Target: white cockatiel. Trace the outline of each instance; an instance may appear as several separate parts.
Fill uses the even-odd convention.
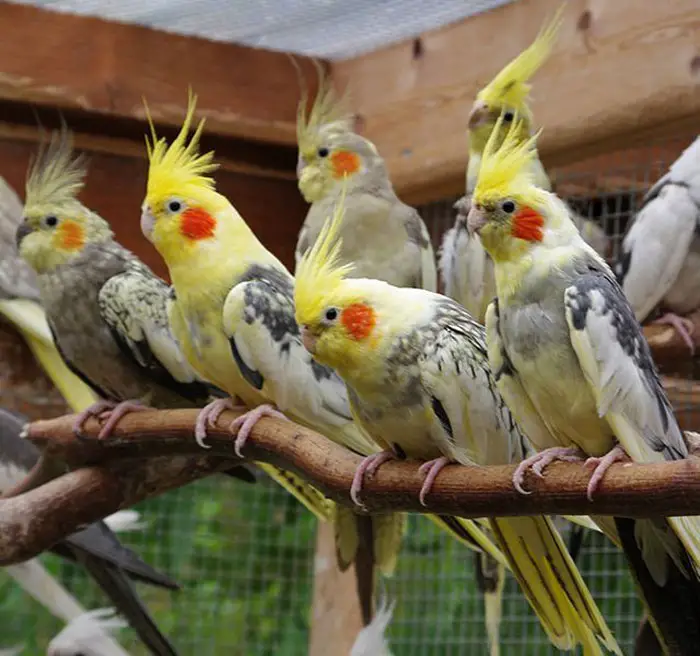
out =
[[[643,323],[659,304],[668,312],[655,322],[673,325],[694,354],[693,323],[682,316],[700,308],[700,137],[698,137],[671,166],[669,170],[647,193],[623,241],[621,255],[615,267],[615,272],[638,320]]]
[[[440,250],[439,265],[445,294],[461,303],[476,319],[483,323],[487,307],[496,293],[493,263],[489,254],[485,251],[478,235],[467,231],[466,221],[485,146],[496,126],[500,114],[504,112],[504,120],[500,125],[498,138],[501,142],[517,111],[522,120],[519,138],[524,142],[533,132],[533,116],[529,104],[530,80],[548,58],[555,44],[561,20],[561,9],[543,29],[532,44],[504,67],[477,95],[468,120],[469,156],[466,178],[466,194],[454,204],[457,216],[454,226],[445,233]],[[577,215],[574,220],[584,238],[602,255],[606,254],[610,243],[604,231],[596,221]],[[552,184],[538,157],[528,163],[540,187],[549,190]]]
[[[372,142],[352,131],[352,121],[342,113],[342,102],[338,100],[327,78],[321,75],[318,92],[308,117],[306,113],[306,98],[300,103],[297,121],[297,135],[299,154],[297,171],[299,188],[306,201],[311,204],[298,238],[295,255],[296,264],[315,241],[344,188],[347,220],[343,228],[344,247],[343,258],[356,263],[360,273],[402,287],[414,287],[437,291],[437,276],[434,252],[427,228],[416,210],[402,202],[395,193],[383,160]]]
[[[622,291],[605,261],[584,241],[572,221],[568,207],[555,195],[537,186],[529,164],[536,158],[535,137],[524,142],[519,137],[520,125],[515,121],[501,145],[494,138],[487,142],[468,220],[469,229],[479,233],[495,264],[497,297],[489,307],[486,319],[489,359],[504,400],[539,453],[521,463],[514,474],[514,486],[523,493],[524,474],[530,469],[541,477],[543,468],[555,460],[586,460],[594,470],[588,489],[591,497],[609,465],[627,457],[640,464],[684,459],[690,455],[662,386],[646,340]],[[681,571],[683,580],[698,594],[697,568],[700,563],[700,519],[676,516],[667,520],[634,520],[633,526],[645,568],[660,591]]]

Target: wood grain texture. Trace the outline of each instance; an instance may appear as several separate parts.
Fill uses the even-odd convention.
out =
[[[565,5],[563,26],[552,55],[534,78],[532,105],[537,124],[546,127],[538,144],[547,167],[564,164],[623,147],[668,137],[681,131],[697,130],[697,115],[700,110],[700,6],[696,0],[670,0],[662,3],[637,0],[571,0]],[[366,136],[373,140],[385,159],[396,188],[409,202],[426,202],[463,189],[467,153],[465,132],[468,112],[477,92],[509,61],[532,42],[544,22],[553,15],[561,0],[520,0],[422,35],[417,49],[413,39],[331,66],[337,85],[349,88],[354,110],[362,116]]]
[[[111,154],[87,150],[89,157],[89,168],[86,186],[80,198],[86,205],[109,221],[119,241],[139,256],[161,276],[168,276],[160,256],[140,232],[140,208],[145,193],[147,166],[146,158]],[[217,189],[233,203],[263,244],[289,267],[293,267],[296,238],[306,213],[307,206],[299,193],[295,182],[226,171],[217,171],[214,175],[217,182]],[[29,160],[37,147],[32,141],[0,139],[0,173],[23,197],[24,183]]]
[[[142,95],[147,98],[152,115],[157,121],[179,125],[187,103],[187,90],[190,84],[199,95],[198,115],[208,117],[210,132],[294,145],[296,109],[299,98],[299,81],[294,67],[287,54],[157,31],[146,27],[110,22],[97,18],[71,15],[0,1],[0,98],[41,104],[63,109],[76,109],[119,117],[144,118]],[[296,57],[310,85],[315,84],[314,67],[308,58]]]

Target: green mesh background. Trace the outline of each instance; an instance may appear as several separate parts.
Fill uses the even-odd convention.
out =
[[[169,593],[138,585],[157,622],[184,655],[271,656],[301,656],[307,653],[315,537],[315,521],[281,489],[265,478],[252,487],[219,475],[138,505],[149,529],[120,535],[123,541],[141,553],[145,560],[179,580],[185,589],[179,593]],[[395,577],[382,586],[398,602],[389,635],[395,656],[431,656],[482,655],[487,653],[482,601],[474,586],[473,553],[445,537],[423,517],[413,516]],[[688,142],[683,142],[627,161],[624,153],[606,168],[596,163],[557,175],[557,187],[584,213],[600,221],[612,237],[619,236],[642,193]],[[625,653],[631,653],[641,611],[622,557],[602,535],[586,532],[577,563]],[[24,642],[26,655],[42,655],[48,642],[63,626],[23,592],[7,575],[0,572],[0,648]],[[501,645],[504,656],[555,654],[551,647],[511,577],[505,588]],[[92,582],[76,567],[49,555],[41,559],[88,609],[109,604]],[[438,243],[441,233],[453,223],[451,199],[421,209]],[[128,629],[117,636],[126,649],[135,656],[147,653]],[[624,184],[612,189],[610,180],[624,180]],[[559,521],[568,540],[569,525]],[[680,374],[690,379],[690,368]]]

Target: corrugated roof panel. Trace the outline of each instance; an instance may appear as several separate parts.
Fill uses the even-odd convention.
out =
[[[510,0],[375,0],[86,0],[29,0],[22,3],[68,13],[96,16],[111,20],[148,26],[171,32],[330,59],[340,59],[370,51],[514,1]]]

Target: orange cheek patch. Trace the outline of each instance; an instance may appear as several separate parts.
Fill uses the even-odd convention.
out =
[[[376,317],[373,309],[366,305],[357,303],[349,306],[341,313],[341,322],[348,332],[354,339],[359,340],[364,339],[370,335],[376,323]]]
[[[529,241],[541,241],[543,238],[543,233],[544,219],[540,214],[530,207],[524,207],[515,214],[512,229],[512,235],[517,238]]]
[[[358,155],[350,151],[344,150],[333,152],[331,156],[331,161],[333,169],[333,174],[335,178],[341,178],[345,175],[355,174],[360,169],[360,159]]]
[[[69,251],[80,250],[84,246],[85,240],[84,230],[77,222],[69,220],[64,220],[60,225],[58,229],[60,246],[64,249]]]
[[[199,208],[191,208],[183,212],[180,222],[180,231],[183,236],[189,239],[197,241],[213,237],[216,224],[216,220],[209,214],[205,211]]]

